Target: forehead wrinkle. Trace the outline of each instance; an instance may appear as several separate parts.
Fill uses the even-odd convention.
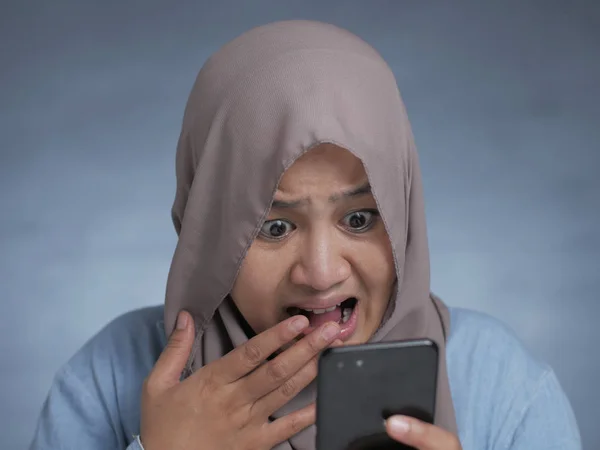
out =
[[[369,182],[367,182],[357,187],[359,188],[354,188],[350,190],[339,193],[334,194],[329,197],[329,202],[334,203],[342,199],[356,197],[372,193],[371,192],[371,187]]]
[[[311,204],[311,198],[303,198],[303,199],[291,201],[287,201],[276,199],[274,199],[272,203],[271,208],[280,209],[292,209]]]
[[[366,182],[358,187],[345,191],[333,194],[329,196],[328,201],[330,203],[335,203],[343,199],[353,198],[369,194],[371,194],[371,187],[369,182]],[[301,199],[289,201],[278,199],[274,199],[271,207],[278,209],[291,209],[312,204],[312,199],[309,197],[305,197]]]

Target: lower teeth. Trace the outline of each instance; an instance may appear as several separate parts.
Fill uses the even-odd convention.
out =
[[[342,312],[342,316],[341,323],[346,323],[349,319],[351,315],[352,311],[352,309],[350,308],[344,308]]]

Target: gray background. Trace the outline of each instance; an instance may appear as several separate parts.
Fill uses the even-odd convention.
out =
[[[0,14],[0,292],[3,310],[0,321],[0,449],[25,449],[33,432],[36,416],[57,368],[107,321],[132,308],[161,303],[175,237],[168,214],[174,192],[174,152],[186,96],[201,64],[219,46],[252,26],[287,18],[314,18],[347,27],[380,50],[395,72],[412,121],[422,159],[432,251],[433,289],[451,304],[493,313],[514,328],[530,349],[553,365],[576,410],[586,449],[600,448],[598,379],[600,375],[598,342],[600,227],[600,95],[600,2],[552,1],[443,2],[391,1],[218,1],[117,0],[27,1],[2,2]]]

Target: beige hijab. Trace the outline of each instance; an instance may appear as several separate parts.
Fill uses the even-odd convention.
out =
[[[385,318],[371,342],[429,337],[439,345],[440,363],[435,423],[456,433],[456,423],[447,375],[445,345],[449,330],[449,311],[430,291],[430,268],[421,176],[411,128],[392,72],[379,53],[358,37],[333,25],[301,20],[278,22],[252,29],[225,45],[206,62],[195,81],[186,108],[176,157],[177,189],[172,214],[179,238],[168,277],[165,311],[165,332],[172,333],[178,312],[183,309],[191,312],[195,320],[197,335],[188,366],[187,375],[248,340],[229,295],[242,261],[269,210],[272,199],[282,174],[297,158],[314,146],[326,142],[346,148],[362,160],[391,242],[397,273],[397,284]],[[315,449],[315,430],[314,425],[281,445],[277,449]],[[314,382],[273,417],[279,417],[316,399]]]

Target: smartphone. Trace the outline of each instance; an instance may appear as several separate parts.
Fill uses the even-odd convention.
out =
[[[317,450],[411,449],[387,437],[384,420],[396,413],[411,416],[432,424],[435,410],[438,370],[438,346],[430,339],[420,339],[328,348],[320,355],[317,382]]]

